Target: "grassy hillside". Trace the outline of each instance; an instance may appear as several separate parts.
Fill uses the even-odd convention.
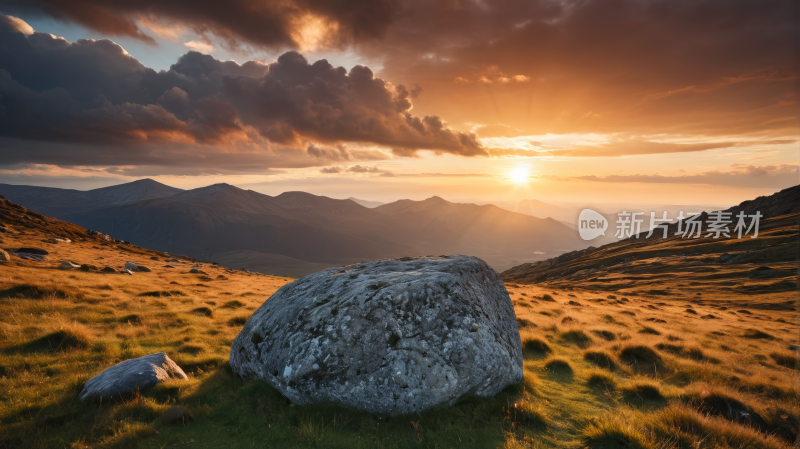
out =
[[[739,290],[693,289],[688,273],[665,294],[620,294],[597,288],[603,284],[590,278],[551,285],[506,283],[516,310],[524,349],[525,381],[489,399],[471,399],[448,409],[388,419],[336,407],[294,405],[263,382],[242,382],[226,365],[230,344],[254,309],[291,278],[253,275],[208,265],[200,267],[206,274],[188,274],[195,261],[165,262],[163,254],[87,236],[82,228],[31,214],[2,202],[0,216],[10,232],[0,233],[0,247],[10,251],[23,246],[42,246],[52,253],[45,262],[18,259],[0,264],[0,448],[127,447],[163,448],[300,447],[392,448],[415,447],[712,448],[787,448],[793,446],[800,418],[797,396],[797,353],[785,347],[797,343],[796,312],[783,306],[796,298],[795,291],[770,290],[744,296]],[[123,360],[159,351],[167,352],[189,375],[190,381],[164,384],[142,395],[108,402],[83,404],[74,398],[84,382],[104,369]],[[61,259],[116,268],[128,260],[149,266],[154,272],[128,275],[58,270]],[[74,242],[49,244],[41,240],[70,235]]]

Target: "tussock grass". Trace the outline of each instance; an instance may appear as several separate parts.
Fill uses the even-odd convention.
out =
[[[770,340],[774,339],[774,336],[763,331],[751,328],[746,330],[742,336],[749,339],[765,339]]]
[[[228,320],[227,324],[230,326],[244,326],[249,318],[249,316],[237,316]]]
[[[637,381],[628,383],[619,387],[619,390],[625,398],[630,399],[636,398],[649,401],[661,401],[665,399],[658,384],[651,381]]]
[[[141,293],[137,296],[146,297],[166,297],[183,296],[187,296],[186,293],[179,290],[163,290],[159,291],[150,291]]]
[[[615,333],[611,331],[604,329],[595,329],[590,331],[593,334],[607,341],[613,341],[617,339],[617,337]]]
[[[790,351],[786,350],[788,351],[774,352],[770,353],[770,356],[777,365],[792,369],[800,369],[800,363],[798,363],[798,355],[796,351]]]
[[[212,310],[208,307],[202,306],[204,307],[200,307],[190,310],[194,314],[205,316],[211,318],[212,318],[214,314]]]
[[[651,327],[645,326],[644,326],[637,332],[644,334],[657,335],[661,335],[661,332]]]
[[[523,355],[529,355],[535,357],[543,357],[553,352],[551,348],[544,340],[537,338],[530,338],[532,339],[527,339],[522,343]]]
[[[609,391],[614,391],[617,387],[617,382],[615,377],[611,374],[605,371],[595,369],[587,372],[586,375],[588,384],[594,387]]]
[[[221,308],[232,309],[240,308],[245,306],[246,304],[238,300],[232,300],[225,303],[221,306]]]
[[[574,329],[563,333],[560,335],[560,339],[562,342],[574,344],[582,348],[590,346],[593,342],[592,338],[588,335],[582,330]]]
[[[535,323],[533,321],[526,319],[517,318],[517,322],[519,330],[520,329],[533,328],[537,327]]]
[[[594,351],[590,350],[583,353],[583,358],[588,362],[599,367],[614,370],[618,369],[618,364],[613,356],[607,352],[603,351]]]
[[[571,365],[567,359],[558,357],[552,357],[546,361],[544,366],[547,371],[554,374],[565,375],[572,375],[574,371]]]

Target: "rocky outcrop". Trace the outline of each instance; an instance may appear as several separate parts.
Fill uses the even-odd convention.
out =
[[[254,313],[233,343],[230,356],[231,368],[242,377],[265,380],[297,404],[329,402],[386,416],[421,412],[439,406],[451,405],[466,396],[493,396],[508,385],[520,382],[523,376],[521,343],[514,310],[508,294],[497,273],[479,258],[455,255],[451,256],[394,259],[330,269],[305,277],[282,287]]]
[[[79,399],[83,401],[91,398],[114,397],[127,395],[137,392],[144,392],[157,384],[170,380],[189,380],[182,369],[163,352],[147,355],[139,358],[126,360],[105,370],[85,383],[79,395]]]

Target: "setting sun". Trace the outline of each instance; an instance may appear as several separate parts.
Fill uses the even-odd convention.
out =
[[[528,181],[529,176],[529,172],[528,168],[524,167],[517,167],[512,171],[510,175],[510,179],[516,183],[523,183]]]

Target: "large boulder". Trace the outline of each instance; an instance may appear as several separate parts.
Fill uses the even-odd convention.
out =
[[[139,358],[126,360],[105,370],[85,383],[79,395],[80,401],[95,398],[124,396],[137,392],[144,392],[157,384],[170,380],[189,380],[182,369],[164,353],[162,352],[148,355]]]
[[[448,406],[467,396],[493,396],[509,385],[520,382],[523,377],[521,341],[510,297],[497,273],[479,258],[456,255],[450,256],[393,259],[329,269],[307,276],[282,287],[253,314],[233,343],[230,355],[230,366],[243,378],[265,380],[297,404],[328,402],[371,412],[383,416],[416,413],[439,406]]]

